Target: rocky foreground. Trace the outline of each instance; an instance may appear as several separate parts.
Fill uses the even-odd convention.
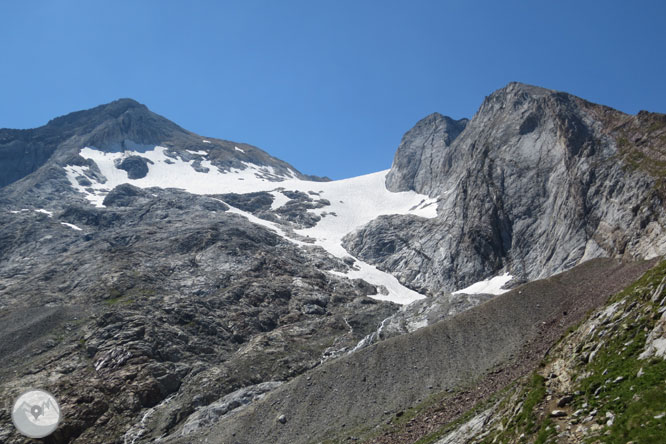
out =
[[[366,442],[387,443],[412,442],[446,444],[527,442],[532,443],[661,443],[666,432],[666,308],[666,263],[662,262],[636,282],[612,297],[605,305],[591,313],[584,322],[573,328],[549,351],[535,370],[484,402],[480,402],[455,418],[447,414],[447,405],[414,410],[409,420],[393,427],[382,435]]]

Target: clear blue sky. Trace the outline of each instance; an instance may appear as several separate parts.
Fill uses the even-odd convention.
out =
[[[53,117],[130,96],[186,128],[202,135],[250,143],[292,163],[303,172],[341,178],[388,168],[402,134],[424,115],[437,111],[455,118],[471,117],[487,94],[513,80],[566,91],[632,113],[642,109],[666,112],[666,1],[643,1],[462,1],[360,1],[144,1],[2,1],[0,5],[0,127],[24,128],[40,126]]]

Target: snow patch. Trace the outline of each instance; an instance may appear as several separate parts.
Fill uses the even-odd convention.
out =
[[[238,214],[244,217],[254,224],[260,225],[274,232],[289,241],[300,246],[312,245],[287,236],[289,235],[280,227],[276,224],[272,222],[259,218],[248,212],[246,212],[230,205],[227,203],[219,199],[214,198],[212,199],[227,205],[229,208],[228,213]]]
[[[53,216],[53,212],[43,209],[35,209],[34,211],[36,212],[45,214],[51,217]]]
[[[236,146],[234,146],[234,148],[237,152],[238,151],[242,153],[244,153],[246,152],[242,149]]]
[[[109,153],[86,147],[79,152],[81,156],[95,162],[106,181],[102,184],[90,169],[84,166],[70,165],[65,167],[67,178],[74,189],[85,195],[87,199],[97,207],[103,207],[102,203],[106,194],[118,185],[126,183],[142,188],[156,187],[163,188],[179,188],[194,194],[219,194],[231,192],[240,194],[258,191],[268,191],[275,188],[275,183],[264,179],[269,178],[285,179],[274,168],[243,162],[243,169],[236,168],[226,172],[219,171],[209,160],[200,160],[200,167],[209,169],[207,173],[195,170],[193,165],[194,160],[186,161],[181,158],[167,155],[167,148],[158,146],[153,149],[138,153],[131,151]],[[116,168],[115,162],[131,155],[139,155],[151,161],[148,174],[141,179],[129,179],[126,171]],[[86,177],[92,184],[84,186],[79,184],[77,177]]]
[[[452,294],[458,294],[462,293],[467,294],[487,294],[500,295],[510,290],[501,288],[513,278],[509,273],[505,273],[505,274],[481,281],[473,284],[461,290],[453,292]]]
[[[77,231],[81,231],[83,230],[79,227],[73,224],[68,223],[64,222],[60,222],[61,224],[65,226],[73,229]]]
[[[186,151],[191,154],[203,156],[207,156],[209,153],[205,151],[201,150],[197,151],[187,150]]]
[[[385,179],[389,169],[380,172],[342,180],[316,183],[316,189],[321,190],[319,196],[330,201],[331,205],[318,210],[336,213],[337,217],[325,217],[314,227],[295,231],[297,234],[315,239],[315,243],[336,257],[341,258],[350,255],[342,246],[342,237],[382,215],[399,214],[410,214],[427,218],[436,217],[437,210],[436,200],[412,191],[395,193],[386,190]],[[367,263],[357,260],[355,269],[350,270],[346,276],[352,279],[361,278],[374,285],[384,286],[389,293],[373,295],[373,299],[386,300],[402,304],[408,304],[424,296],[402,285],[393,275],[386,273]]]
[[[291,200],[291,199],[281,192],[279,191],[274,191],[270,193],[273,197],[273,201],[271,205],[271,210],[275,210],[281,207]]]
[[[205,143],[210,144],[211,142],[211,141],[204,139],[203,138],[202,143]]]

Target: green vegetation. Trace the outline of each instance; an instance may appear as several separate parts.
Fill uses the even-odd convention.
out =
[[[666,126],[665,122],[655,121],[649,125],[647,129],[648,133],[653,133],[660,130],[664,129]]]
[[[531,378],[525,394],[524,402],[520,412],[515,419],[515,424],[518,429],[528,432],[534,432],[537,419],[534,414],[534,409],[544,398],[546,394],[546,389],[544,384],[545,380],[541,375],[534,373]]]
[[[666,123],[661,120],[654,120],[650,122],[644,120],[639,124],[639,128],[625,128],[619,131],[616,141],[621,156],[628,169],[632,171],[637,170],[643,171],[655,178],[661,178],[666,177],[666,161],[662,160],[666,154],[666,133],[662,133],[666,130]],[[638,145],[630,141],[638,134],[641,136]],[[662,190],[658,186],[657,190]]]
[[[666,415],[660,416],[666,413],[666,363],[663,359],[639,360],[638,357],[644,349],[647,335],[661,315],[657,312],[660,307],[650,301],[651,296],[666,274],[666,261],[660,264],[627,289],[615,297],[613,301],[621,303],[621,313],[634,303],[639,304],[632,308],[620,328],[614,330],[612,335],[603,345],[591,363],[587,364],[585,369],[587,376],[578,381],[578,386],[585,394],[575,401],[577,408],[586,403],[593,409],[598,409],[597,422],[603,425],[608,421],[607,412],[614,418],[603,441],[610,443],[625,443],[629,441],[644,443],[662,443],[666,434]]]
[[[564,425],[573,424],[572,429],[583,423],[589,432],[580,442],[617,444],[636,443],[663,443],[666,435],[666,360],[659,358],[645,360],[637,359],[644,350],[647,337],[661,316],[659,303],[666,293],[659,295],[656,303],[651,300],[655,291],[666,277],[666,261],[663,261],[631,285],[610,299],[608,305],[617,303],[616,310],[607,319],[603,318],[594,330],[592,342],[583,347],[591,338],[580,329],[589,327],[589,323],[582,323],[565,335],[553,350],[576,350],[575,365],[569,372],[573,380],[572,393],[576,393],[567,417],[557,422],[548,416],[547,391],[544,377],[536,372],[503,394],[496,410],[498,414],[496,428],[479,440],[485,444],[515,442],[540,444],[553,443]],[[447,425],[435,434],[419,441],[418,444],[430,444],[455,429],[477,412],[478,408],[454,423]],[[597,348],[598,344],[598,350],[591,360],[583,359],[583,354]],[[544,373],[556,357],[552,353],[546,357]],[[576,417],[570,414],[578,409],[583,413]]]
[[[542,444],[547,443],[548,439],[556,435],[556,431],[553,423],[551,419],[546,419],[541,425],[534,444]]]
[[[476,406],[468,411],[455,421],[448,424],[435,432],[420,439],[413,444],[432,444],[471,419],[486,408],[490,406],[490,401]]]
[[[610,298],[609,304],[624,301],[630,298],[629,303],[636,301],[637,302],[648,303],[652,293],[659,285],[666,275],[666,261],[662,261],[657,265],[647,272],[639,279],[619,293]]]
[[[104,300],[104,303],[110,306],[121,305],[129,305],[135,302],[135,300],[131,298],[127,298],[126,295],[121,295],[121,296],[109,298]]]
[[[559,433],[566,427],[572,431],[580,425],[588,431],[580,442],[591,444],[663,443],[666,435],[666,359],[639,360],[648,335],[662,315],[659,311],[665,309],[658,304],[666,295],[666,290],[652,302],[654,292],[666,278],[666,261],[662,261],[638,280],[610,299],[607,306],[615,304],[615,310],[596,321],[595,329],[590,331],[590,318],[569,329],[547,356],[539,369],[484,402],[478,404],[454,421],[419,439],[415,444],[433,444],[491,406],[495,406],[495,422],[477,441],[483,443],[526,443],[543,444],[557,442]],[[437,412],[445,402],[453,398],[453,394],[440,393],[395,417],[384,427],[362,427],[345,433],[343,438],[326,442],[344,442],[350,436],[356,436],[362,442],[385,433],[400,433],[409,427],[413,419]],[[561,418],[550,418],[549,413],[560,394],[548,392],[545,375],[552,367],[554,360],[574,350],[576,354],[567,371],[572,381],[570,394],[575,394],[572,403],[564,408],[569,415]],[[592,350],[597,350],[592,359],[587,358]]]
[[[535,371],[526,381],[517,402],[522,402],[522,406],[517,414],[503,424],[503,430],[498,434],[492,434],[486,437],[482,442],[485,444],[496,442],[502,443],[507,442],[527,442],[519,438],[521,435],[530,436],[537,433],[537,438],[536,442],[543,443],[550,436],[554,433],[550,420],[540,421],[536,408],[539,405],[544,401],[546,395],[545,378],[537,373]],[[507,406],[511,411],[513,406],[509,404]],[[500,403],[499,411],[503,411]]]

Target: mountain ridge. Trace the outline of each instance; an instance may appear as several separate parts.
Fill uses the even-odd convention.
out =
[[[138,145],[152,146],[159,145],[194,150],[217,147],[223,150],[218,159],[225,164],[237,164],[241,160],[249,161],[260,165],[270,165],[284,171],[293,170],[298,176],[312,180],[331,180],[302,174],[294,167],[249,144],[212,138],[207,139],[184,129],[173,122],[153,112],[146,106],[132,99],[120,99],[85,110],[77,111],[52,119],[45,125],[30,129],[0,129],[0,189],[25,177],[45,165],[50,160],[59,165],[82,161],[78,155],[80,149],[88,146],[107,151],[119,151]],[[245,156],[239,156],[240,151],[235,150],[236,145],[245,152]],[[206,140],[213,143],[205,144],[202,140]]]

